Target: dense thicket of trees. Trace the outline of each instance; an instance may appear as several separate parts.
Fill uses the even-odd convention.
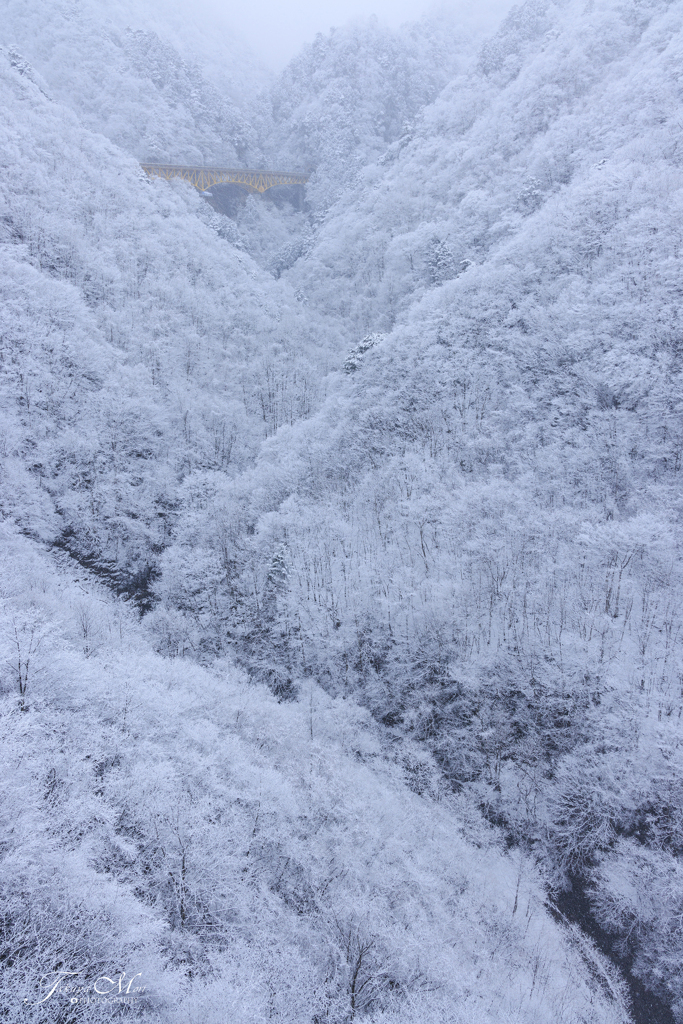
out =
[[[72,1003],[70,994],[46,997],[59,972],[69,970],[91,998],[97,978],[139,977],[146,990],[128,1012],[150,1021],[344,1021],[367,1018],[404,1024],[457,1019],[491,1024],[500,1020],[625,1021],[624,995],[610,965],[577,933],[566,933],[548,917],[536,872],[524,855],[504,856],[493,832],[448,792],[428,755],[410,741],[390,746],[367,712],[351,701],[333,699],[311,680],[301,702],[280,702],[224,660],[207,667],[155,655],[135,614],[64,563],[53,564],[39,547],[4,522],[0,638],[2,659],[3,827],[1,986],[5,1017],[11,1021],[95,1021],[112,1019],[112,1005]]]
[[[57,1020],[65,1006],[49,1000],[24,1017],[12,993],[68,961],[98,972],[143,962],[159,993],[137,1009],[150,1019],[265,1020],[627,1020],[621,980],[575,927],[549,919],[544,899],[574,886],[632,974],[683,1019],[680,858],[683,854],[680,474],[683,446],[679,312],[682,184],[678,137],[682,3],[526,3],[484,45],[441,20],[389,34],[373,23],[320,37],[249,105],[218,91],[215,63],[203,70],[158,20],[106,23],[94,1],[75,28],[66,6],[54,5],[41,31],[12,3],[0,55],[0,360],[3,528],[7,552],[2,596],[7,820],[18,820],[7,844],[3,952],[14,1019]],[[184,185],[147,182],[134,161],[153,136],[173,159],[267,159],[316,166],[303,208],[251,198],[226,219]]]
[[[133,161],[102,139],[81,129],[74,116],[50,103],[32,82],[6,62],[2,72],[8,94],[3,124],[2,331],[5,454],[25,482],[2,497],[38,533],[52,530],[26,504],[25,489],[48,489],[60,516],[55,535],[80,555],[134,574],[154,571],[155,557],[168,541],[184,480],[199,468],[229,477],[250,463],[262,439],[310,411],[321,389],[335,335],[298,302],[291,288],[274,281],[228,241],[220,219],[189,190],[149,182]]]
[[[221,52],[218,59],[205,28],[202,35],[192,23],[193,14],[184,8],[182,30],[171,31],[179,4],[150,0],[144,7],[121,0],[105,10],[97,0],[60,0],[34,8],[18,0],[5,0],[3,43],[14,47],[39,70],[43,86],[50,95],[75,110],[85,126],[100,133],[142,161],[148,159],[192,164],[212,161],[227,165],[258,165],[261,155],[254,127],[253,93],[267,76],[242,46],[213,26]],[[168,29],[162,38],[156,30],[161,22]],[[180,51],[178,47],[184,38],[186,45]]]

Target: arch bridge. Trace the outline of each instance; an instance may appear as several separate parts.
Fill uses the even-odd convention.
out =
[[[142,163],[142,169],[152,178],[161,178],[168,180],[179,178],[187,181],[202,192],[217,184],[236,184],[248,192],[261,194],[276,185],[304,185],[310,177],[309,173],[286,171],[274,171],[259,169],[240,169],[198,166],[189,166],[154,163]]]

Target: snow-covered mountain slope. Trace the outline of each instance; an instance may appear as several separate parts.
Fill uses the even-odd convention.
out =
[[[354,193],[345,196],[322,227],[318,243],[298,276],[324,307],[356,320],[360,330],[386,330],[428,290],[492,259],[512,264],[512,252],[523,252],[530,272],[545,273],[572,286],[615,273],[623,258],[639,252],[639,262],[651,259],[659,268],[647,287],[655,303],[676,301],[671,258],[677,224],[680,9],[678,4],[594,4],[588,11],[580,4],[529,3],[509,17],[497,36],[482,48],[474,69],[456,77],[421,118],[413,133],[390,147],[381,161],[361,175]],[[535,303],[547,305],[546,292],[533,284]],[[616,307],[633,302],[621,286]]]
[[[365,167],[386,151],[387,146],[411,131],[411,123],[425,105],[431,102],[455,73],[477,38],[477,30],[445,12],[439,17],[430,18],[393,33],[373,20],[334,31],[327,37],[320,35],[292,61],[271,88],[272,120],[267,124],[264,145],[272,161],[285,153],[294,166],[312,167],[316,172],[307,188],[307,201],[319,218]]]
[[[125,1008],[134,1020],[205,1023],[374,1019],[388,1024],[530,1022],[618,1024],[627,1020],[623,991],[612,969],[580,934],[554,924],[543,904],[545,896],[526,857],[502,853],[492,831],[477,823],[440,787],[434,765],[406,744],[402,758],[385,758],[378,729],[353,701],[333,700],[311,681],[305,701],[281,704],[225,662],[208,669],[153,654],[138,621],[82,573],[55,568],[38,546],[2,524],[3,569],[0,644],[6,664],[21,663],[23,689],[6,673],[0,698],[4,789],[2,805],[2,999],[7,1021],[110,1021],[114,1007],[95,993],[112,993],[122,972],[140,995]],[[60,970],[73,972],[48,997]]]
[[[227,37],[214,25],[201,31],[185,9],[185,32],[178,30],[179,5],[156,3],[104,3],[100,0],[51,0],[28,5],[22,0],[6,0],[0,22],[0,46],[13,47],[38,70],[51,96],[73,109],[87,128],[101,133],[136,158],[191,164],[258,165],[262,156],[248,115],[256,106],[256,94],[268,78],[240,41]],[[219,64],[217,47],[223,58]]]
[[[413,122],[467,60],[486,23],[480,16],[475,23],[446,10],[393,33],[372,19],[335,30],[328,37],[317,36],[259,98],[259,108],[254,120],[268,165],[311,170],[303,204],[300,196],[294,196],[295,213],[280,201],[276,215],[270,202],[249,201],[244,208],[231,209],[249,250],[262,266],[278,276],[313,249],[318,226],[336,200],[344,196],[365,168],[386,152],[388,146],[411,132]]]
[[[644,983],[681,1014],[679,867],[683,838],[679,793],[683,623],[676,595],[681,584],[680,486],[681,450],[680,276],[682,179],[679,138],[682,5],[605,3],[529,4],[511,16],[468,74],[461,75],[424,114],[415,139],[394,146],[329,213],[307,254],[282,275],[317,307],[372,335],[348,360],[348,381],[336,383],[319,413],[270,439],[253,469],[226,487],[204,520],[194,515],[165,554],[159,595],[180,606],[197,544],[210,564],[219,564],[221,546],[213,529],[218,507],[235,557],[215,607],[191,587],[216,637],[229,621],[247,664],[276,684],[312,673],[334,693],[353,692],[388,726],[427,742],[454,786],[465,788],[515,837],[533,846],[557,885],[589,890],[596,919]]]
[[[80,125],[74,114],[43,96],[25,64],[0,56],[0,87],[2,94],[0,209],[3,373],[2,378],[5,473],[16,474],[16,484],[4,489],[3,506],[12,508],[30,533],[63,541],[81,556],[148,577],[156,552],[166,545],[183,478],[199,467],[229,476],[250,462],[262,439],[280,426],[312,411],[334,345],[335,335],[297,301],[291,289],[261,271],[229,241],[231,225],[209,210],[187,185],[174,189],[148,181],[133,159]]]

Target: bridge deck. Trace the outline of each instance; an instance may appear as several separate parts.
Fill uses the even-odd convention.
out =
[[[262,193],[274,186],[279,185],[306,184],[310,175],[306,173],[287,171],[275,171],[259,169],[204,167],[150,163],[144,163],[140,165],[150,177],[168,180],[178,177],[189,182],[202,191],[214,185],[227,183],[236,184],[250,192]]]

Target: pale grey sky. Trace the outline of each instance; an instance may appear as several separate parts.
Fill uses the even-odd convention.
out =
[[[220,21],[235,28],[248,42],[256,55],[274,70],[280,70],[306,43],[311,41],[318,32],[327,33],[331,27],[339,27],[354,19],[376,15],[382,22],[396,28],[405,21],[419,18],[421,14],[435,7],[448,7],[462,12],[463,21],[480,22],[492,27],[513,4],[513,0],[449,0],[436,4],[431,0],[283,0],[204,0],[200,0],[199,6],[210,17],[219,16]]]

